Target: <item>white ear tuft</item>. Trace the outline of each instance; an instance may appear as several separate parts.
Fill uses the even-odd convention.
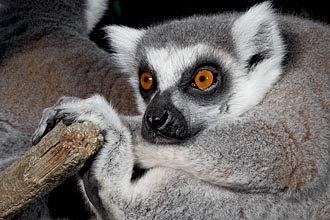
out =
[[[233,37],[236,47],[236,52],[241,62],[247,67],[254,65],[264,59],[274,56],[282,55],[284,46],[280,34],[278,27],[277,20],[276,16],[269,2],[265,2],[255,6],[250,9],[236,20],[232,28],[232,33]]]
[[[114,57],[116,61],[119,66],[124,67],[127,65],[134,64],[134,58],[138,42],[144,34],[145,30],[141,29],[137,29],[128,27],[115,25],[113,25],[105,27],[104,29],[109,39],[112,48],[115,53]]]
[[[100,20],[104,14],[107,8],[108,2],[107,0],[87,0],[86,5],[86,9],[85,14],[87,21],[87,28],[88,32],[91,32],[96,25]]]
[[[114,53],[112,57],[117,66],[125,73],[130,76],[130,82],[136,92],[136,96],[139,110],[141,114],[145,111],[145,107],[144,102],[142,98],[139,94],[139,89],[137,69],[136,53],[137,45],[142,36],[144,35],[145,31],[144,29],[136,29],[128,27],[115,25],[111,25],[104,28],[104,30],[109,40],[111,45],[111,47]]]
[[[282,73],[282,64],[285,54],[285,48],[277,22],[276,16],[269,2],[266,2],[255,6],[239,17],[234,23],[232,29],[232,33],[235,45],[236,54],[244,72],[241,76],[236,79],[235,84],[235,92],[229,104],[230,108],[229,112],[234,116],[237,116],[242,114],[261,102],[267,93],[278,80]]]
[[[133,53],[135,52],[137,43],[144,33],[144,30],[137,29],[128,27],[115,25],[112,25],[107,27],[103,30],[105,30],[110,41],[112,47],[116,53]]]

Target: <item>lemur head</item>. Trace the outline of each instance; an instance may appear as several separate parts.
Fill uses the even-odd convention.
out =
[[[174,141],[182,141],[193,136],[207,126],[212,125],[213,121],[224,118],[239,116],[259,103],[281,74],[281,64],[284,54],[284,48],[278,27],[275,15],[268,2],[253,7],[244,14],[231,14],[208,16],[197,16],[165,23],[144,30],[118,26],[110,26],[106,28],[114,50],[114,59],[122,70],[132,75],[132,83],[138,92],[139,108],[144,113],[142,134],[144,138],[152,142],[170,143]]]

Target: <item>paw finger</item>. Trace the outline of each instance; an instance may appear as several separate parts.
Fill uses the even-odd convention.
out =
[[[32,144],[34,145],[38,143],[44,135],[45,135],[51,130],[55,127],[56,123],[60,120],[57,117],[57,111],[53,110],[55,109],[51,107],[52,108],[47,108],[43,111],[43,115],[39,124],[37,128],[32,136]]]

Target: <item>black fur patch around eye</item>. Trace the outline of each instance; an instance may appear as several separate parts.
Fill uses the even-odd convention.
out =
[[[151,66],[148,62],[144,61],[140,63],[138,74],[139,84],[139,90],[142,97],[145,101],[147,103],[149,103],[152,96],[155,92],[156,91],[158,86],[158,82],[157,77],[155,73],[157,73],[149,66]],[[150,89],[146,90],[142,88],[140,81],[141,76],[143,72],[148,72],[152,74],[153,79],[153,83]]]

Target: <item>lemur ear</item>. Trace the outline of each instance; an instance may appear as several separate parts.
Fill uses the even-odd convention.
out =
[[[104,14],[106,10],[108,5],[108,1],[106,0],[86,0],[85,7],[86,7],[85,12],[87,27],[89,34],[100,20]]]
[[[234,41],[236,48],[236,53],[240,61],[249,69],[257,65],[263,61],[270,58],[282,57],[284,52],[284,47],[283,42],[281,38],[276,15],[269,2],[265,2],[260,4],[256,5],[251,8],[245,13],[238,18],[234,23],[232,29],[232,33]]]
[[[115,25],[110,25],[112,26],[108,26],[104,29],[110,41],[111,48],[112,48],[115,54],[114,53],[114,57],[119,65],[128,65],[133,63],[134,61],[135,53],[138,42],[143,35],[145,31],[146,30],[132,28],[128,27]]]

